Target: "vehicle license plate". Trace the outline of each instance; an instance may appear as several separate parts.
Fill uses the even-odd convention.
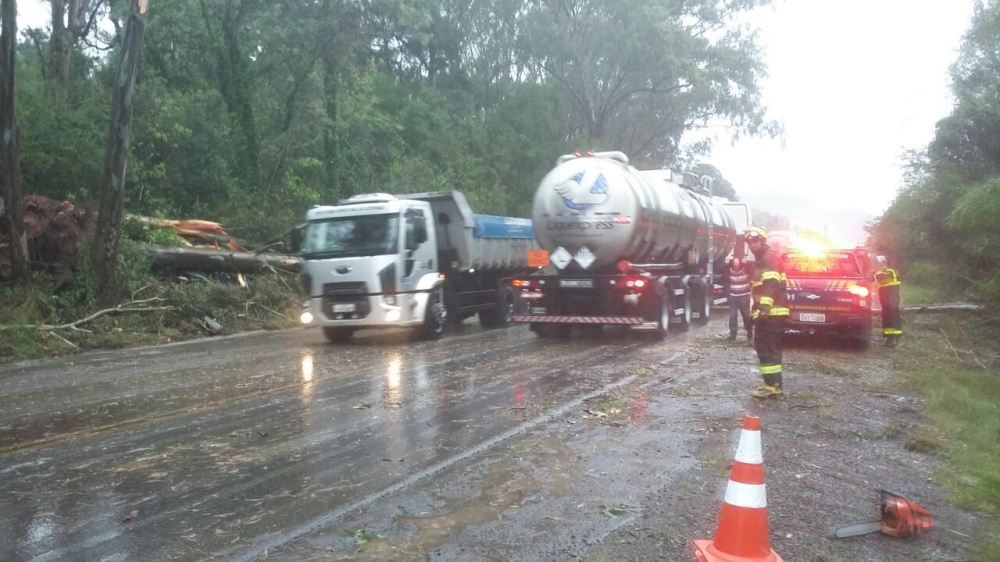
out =
[[[563,279],[559,281],[561,287],[574,287],[593,288],[593,280],[589,279]]]
[[[333,304],[333,312],[337,313],[356,312],[356,304]]]
[[[800,313],[800,321],[807,322],[824,323],[826,320],[825,314],[804,313]]]

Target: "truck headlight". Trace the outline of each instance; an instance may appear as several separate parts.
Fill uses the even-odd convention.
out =
[[[397,300],[395,295],[383,295],[383,299],[384,303],[391,306],[395,306],[397,304]]]
[[[385,317],[386,321],[391,322],[399,321],[401,317],[401,314],[399,310],[390,310],[385,313]]]
[[[306,311],[301,314],[300,319],[301,323],[305,325],[311,324],[314,318],[312,312]]]

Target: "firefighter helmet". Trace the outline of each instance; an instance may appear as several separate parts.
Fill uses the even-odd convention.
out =
[[[766,241],[767,235],[763,228],[757,227],[756,226],[748,229],[744,234],[744,238],[748,241],[755,240],[759,240]]]

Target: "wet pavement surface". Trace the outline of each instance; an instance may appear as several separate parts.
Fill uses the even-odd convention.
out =
[[[743,341],[728,342],[723,318],[660,342],[614,334],[563,341],[538,339],[524,328],[487,332],[471,326],[438,342],[408,342],[392,335],[329,346],[316,331],[281,332],[0,367],[0,560],[170,560],[545,561],[694,560],[691,540],[713,538],[745,412],[761,416],[772,547],[785,559],[821,562],[923,560],[971,562],[970,543],[985,520],[948,502],[944,460],[933,450],[912,446],[928,441],[929,425],[920,413],[920,399],[902,385],[899,360],[920,337],[898,349],[859,351],[841,342],[789,337],[785,344],[785,399],[760,403],[746,394],[758,379],[754,350]],[[843,540],[831,539],[832,528],[873,518],[880,487],[901,493],[933,511],[941,529],[911,542],[877,536]]]
[[[524,423],[627,376],[622,359],[654,345],[629,337],[557,342],[540,340],[523,328],[486,332],[469,328],[438,342],[412,342],[366,338],[349,345],[328,345],[317,330],[284,332],[120,352],[100,353],[38,363],[0,366],[0,560],[125,560],[252,559],[439,471],[531,426]]]

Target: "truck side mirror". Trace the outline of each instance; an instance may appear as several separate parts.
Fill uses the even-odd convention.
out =
[[[291,249],[293,253],[297,253],[301,251],[302,243],[302,230],[299,228],[294,228],[290,231],[291,241]]]

